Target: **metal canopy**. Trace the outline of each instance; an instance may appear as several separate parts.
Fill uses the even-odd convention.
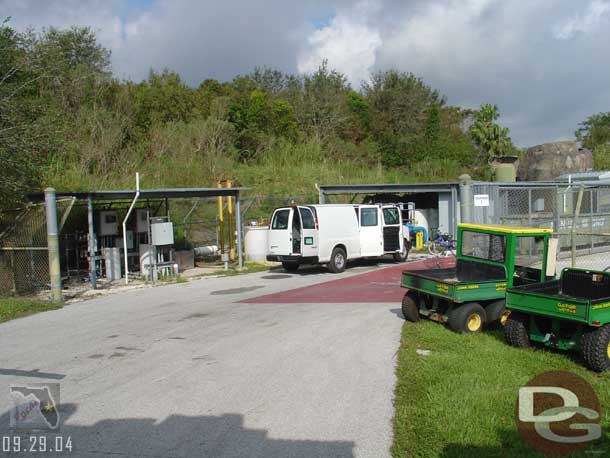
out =
[[[177,198],[210,197],[238,196],[240,192],[248,190],[250,188],[235,187],[231,188],[177,188],[155,189],[140,189],[140,199]],[[74,197],[79,200],[87,200],[90,198],[95,201],[106,200],[132,200],[137,192],[134,190],[98,190],[96,191],[64,191],[56,193],[57,197]],[[44,193],[32,193],[27,195],[28,200],[35,202],[39,202],[44,201]]]

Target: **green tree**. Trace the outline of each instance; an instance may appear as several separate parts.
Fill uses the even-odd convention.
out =
[[[345,129],[347,120],[349,116],[346,97],[351,89],[344,74],[328,68],[328,63],[325,59],[315,73],[303,77],[301,100],[297,107],[297,114],[299,121],[307,133],[320,141],[325,141],[333,136],[338,135]]]
[[[507,154],[514,150],[510,137],[508,135],[509,129],[501,126],[495,122],[499,117],[498,106],[489,104],[482,104],[479,110],[475,113],[474,122],[470,128],[469,132],[473,140],[483,154],[489,159],[495,156],[499,156]]]
[[[575,133],[577,139],[582,142],[583,146],[593,150],[599,145],[610,144],[610,112],[600,113],[591,116],[581,123],[579,128]]]
[[[151,70],[147,80],[137,85],[133,97],[136,125],[141,133],[146,133],[153,124],[180,121],[187,121],[192,118],[195,102],[194,91],[183,83],[179,75],[166,69],[159,73]]]

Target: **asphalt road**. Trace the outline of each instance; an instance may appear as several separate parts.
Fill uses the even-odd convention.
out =
[[[9,386],[59,381],[61,390],[61,436],[71,436],[74,456],[185,457],[340,458],[389,456],[395,359],[402,321],[397,315],[398,303],[272,304],[238,302],[245,299],[342,278],[347,278],[377,267],[364,265],[336,276],[317,269],[306,274],[262,273],[211,279],[128,292],[70,305],[62,309],[0,324],[0,434],[7,436],[11,401]]]

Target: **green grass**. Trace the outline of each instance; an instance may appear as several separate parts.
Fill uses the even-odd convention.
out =
[[[41,312],[62,308],[64,304],[59,304],[48,302],[44,302],[30,299],[6,297],[0,297],[0,323]]]
[[[610,456],[610,436],[607,431],[610,426],[610,373],[599,375],[587,370],[581,365],[577,355],[541,349],[516,349],[505,344],[501,330],[475,335],[462,335],[451,332],[446,327],[433,322],[423,321],[416,324],[404,323],[398,357],[397,382],[395,393],[394,441],[391,451],[395,458],[405,458],[538,457],[542,456],[528,448],[521,440],[515,427],[513,410],[519,387],[527,383],[529,379],[547,370],[567,370],[582,376],[592,384],[601,401],[603,437],[590,447],[590,451],[574,456]],[[417,349],[431,350],[430,356],[420,356],[415,353]]]

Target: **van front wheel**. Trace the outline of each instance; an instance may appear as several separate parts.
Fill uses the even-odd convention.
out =
[[[282,262],[282,265],[285,270],[291,272],[298,270],[299,266],[299,264],[295,262],[288,262],[284,261],[286,262]]]
[[[344,271],[346,267],[347,262],[346,253],[342,248],[336,247],[331,254],[331,258],[328,264],[328,268],[330,272],[335,273],[340,273]]]

